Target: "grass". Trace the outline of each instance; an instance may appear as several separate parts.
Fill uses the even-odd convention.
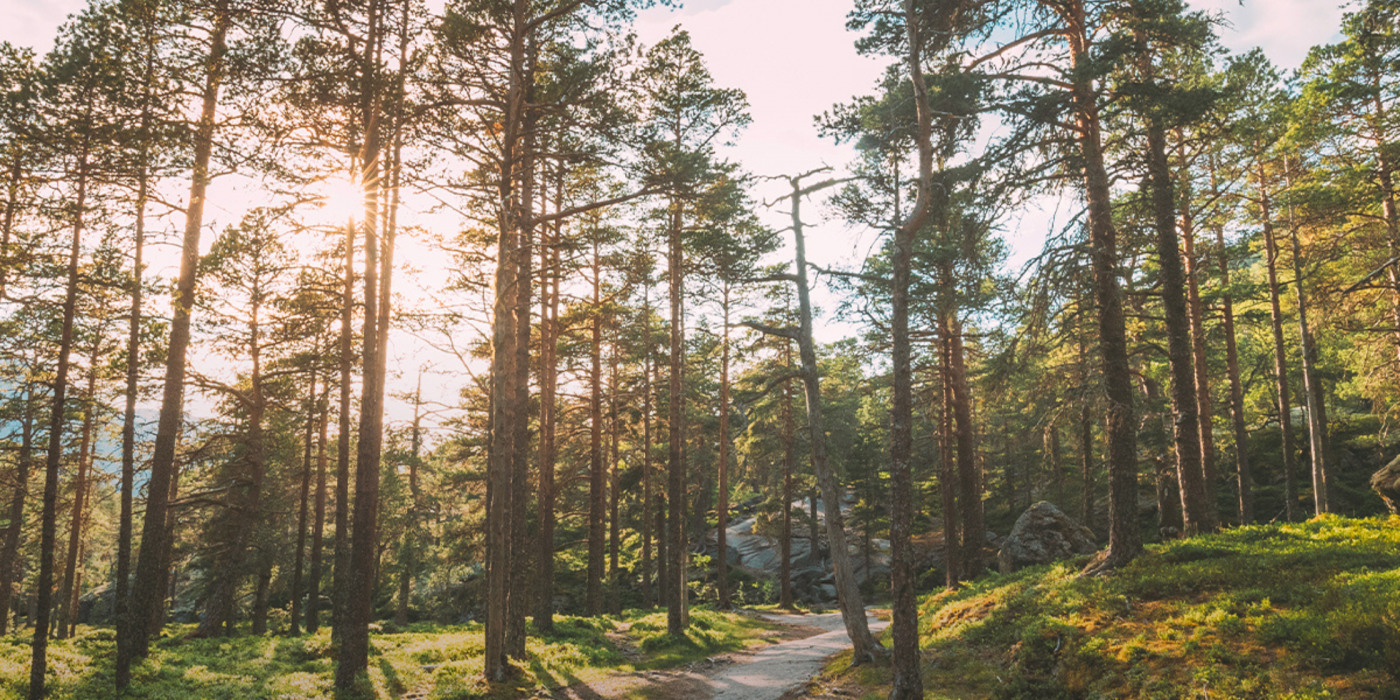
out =
[[[1081,578],[1076,575],[1088,558],[1030,569],[1008,576],[990,575],[954,592],[941,592],[922,599],[920,620],[926,699],[1064,700],[1122,698],[1157,700],[1209,697],[1213,700],[1400,699],[1400,518],[1349,519],[1329,516],[1303,523],[1247,527],[1149,548],[1146,554],[1111,577]],[[884,697],[890,685],[889,668],[878,666],[845,670],[848,658],[831,663],[823,680],[857,686],[870,697]]]
[[[461,700],[522,697],[538,690],[596,681],[611,674],[681,665],[717,654],[759,644],[773,636],[772,625],[744,615],[692,610],[690,630],[681,638],[665,634],[665,612],[631,611],[619,616],[597,618],[559,617],[553,635],[528,637],[528,659],[517,663],[518,671],[506,684],[490,685],[482,680],[484,632],[480,624],[456,626],[416,624],[395,632],[372,634],[370,668],[362,695],[382,700],[395,699],[410,691],[425,690],[433,700]],[[175,625],[153,647],[151,656],[134,668],[132,689],[125,698],[148,700],[317,700],[330,697],[335,658],[328,631],[297,638],[247,635],[225,639],[186,639],[193,626]],[[49,648],[49,697],[55,700],[106,700],[113,697],[111,661],[116,651],[112,629],[81,627],[75,639],[52,642]],[[0,700],[16,700],[26,695],[29,670],[29,637],[16,635],[0,638]]]

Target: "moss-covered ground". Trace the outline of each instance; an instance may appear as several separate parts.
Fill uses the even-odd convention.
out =
[[[683,638],[667,635],[665,612],[634,611],[619,616],[595,618],[559,617],[553,635],[528,638],[528,659],[516,663],[519,672],[505,685],[489,686],[482,680],[483,630],[479,624],[456,626],[417,624],[393,633],[381,632],[371,635],[370,673],[364,695],[381,700],[397,699],[411,692],[435,700],[524,697],[539,690],[595,681],[610,674],[671,667],[772,640],[774,626],[750,616],[693,610],[690,629]],[[330,698],[335,654],[328,631],[296,638],[246,635],[223,639],[187,639],[191,626],[172,626],[135,671],[132,688],[125,698],[148,700],[308,700]],[[112,629],[80,627],[76,639],[52,642],[49,650],[50,696],[53,700],[107,700],[114,697],[111,672],[116,643]],[[27,636],[0,637],[0,700],[24,698],[29,671],[29,640]]]
[[[939,592],[922,599],[920,620],[926,699],[1055,700],[1125,698],[1160,700],[1194,698],[1215,700],[1400,699],[1400,518],[1352,519],[1325,516],[1305,523],[1244,527],[1217,534],[1149,547],[1148,553],[1109,577],[1079,577],[1087,558],[1025,570],[1009,576],[988,575],[955,592]],[[887,696],[891,671],[882,665],[847,669],[849,659],[837,658],[812,690],[814,697],[833,684],[871,700]]]

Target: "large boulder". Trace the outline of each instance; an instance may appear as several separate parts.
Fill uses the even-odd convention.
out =
[[[1400,457],[1398,457],[1372,475],[1370,483],[1371,487],[1379,494],[1393,514],[1400,515]]]
[[[1080,555],[1094,554],[1097,550],[1092,532],[1063,513],[1049,502],[1041,501],[1028,508],[1017,520],[1011,534],[1004,540],[998,555],[999,566],[1002,573],[1010,573],[1023,567],[1047,563]]]

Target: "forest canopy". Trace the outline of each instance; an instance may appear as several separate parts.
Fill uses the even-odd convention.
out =
[[[651,0],[90,0],[59,29],[50,51],[0,44],[0,635],[23,635],[31,699],[56,682],[49,646],[87,629],[113,629],[115,647],[103,688],[136,689],[163,629],[189,639],[330,633],[336,692],[371,692],[375,633],[429,623],[479,631],[482,683],[503,683],[578,616],[641,620],[677,640],[701,622],[741,636],[753,630],[698,608],[834,606],[854,647],[851,662],[892,665],[892,698],[921,698],[918,595],[962,588],[1008,567],[1007,537],[1044,500],[1098,550],[1081,574],[1112,576],[1154,544],[1261,524],[1380,515],[1400,503],[1400,127],[1400,1],[1355,0],[1331,42],[1313,47],[1296,71],[1224,46],[1225,17],[1171,0],[852,0],[845,39],[882,70],[868,86],[801,124],[850,157],[839,164],[792,160],[783,172],[755,172],[736,147],[754,120],[748,94],[717,79],[684,23],[648,42],[633,24]],[[888,651],[865,619],[872,600],[892,609]],[[739,552],[757,538],[772,551],[761,567]],[[827,246],[861,251],[844,264],[823,265]]]

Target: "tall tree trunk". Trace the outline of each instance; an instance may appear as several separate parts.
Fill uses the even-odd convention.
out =
[[[148,142],[152,117],[148,102],[153,88],[154,41],[149,34],[144,38],[148,45],[144,91],[146,99],[140,125],[141,152],[138,166],[136,203],[134,215],[133,260],[131,279],[131,299],[128,323],[127,358],[123,421],[121,437],[121,471],[119,491],[119,517],[114,589],[114,618],[119,658],[123,656],[123,649],[129,645],[130,585],[132,562],[133,514],[136,463],[135,458],[136,409],[141,371],[141,332],[143,321],[145,218],[149,195]],[[147,22],[148,33],[154,23]]]
[[[953,418],[955,403],[951,378],[952,374],[951,365],[952,345],[950,336],[940,333],[941,412],[939,429],[940,463],[939,483],[943,516],[944,557],[945,563],[945,585],[949,590],[958,588],[962,575],[962,532],[958,501],[959,486],[955,456]]]
[[[1316,346],[1309,326],[1307,297],[1303,287],[1304,277],[1302,254],[1292,203],[1288,203],[1290,241],[1291,245],[1295,296],[1298,309],[1298,321],[1300,337],[1300,352],[1303,371],[1305,402],[1308,414],[1309,446],[1315,513],[1319,514],[1331,512],[1333,508],[1331,501],[1331,475],[1326,454],[1327,432],[1322,390],[1316,371]],[[1285,155],[1284,163],[1290,189],[1292,184],[1289,160]]]
[[[727,280],[723,282],[722,299],[721,373],[720,380],[717,505],[715,510],[717,517],[717,573],[718,605],[721,610],[730,609],[730,595],[728,577],[727,546],[727,536],[729,501],[729,479],[728,470],[730,439],[730,355],[729,337],[731,296],[730,284]]]
[[[261,557],[263,560],[258,569],[258,576],[255,590],[253,612],[251,618],[251,633],[256,636],[266,635],[272,576],[272,568],[271,561],[265,557]]]
[[[10,504],[8,524],[5,530],[3,548],[0,552],[0,636],[8,634],[14,587],[20,563],[18,555],[22,539],[25,502],[28,494],[28,485],[33,457],[34,415],[33,385],[26,385],[23,411],[20,420],[20,444],[17,456],[14,488]]]
[[[534,203],[536,158],[535,153],[536,111],[529,110],[523,113],[523,131],[521,141],[520,193],[517,199],[517,223],[520,228],[515,310],[516,316],[516,377],[512,399],[519,420],[514,423],[512,438],[515,444],[512,463],[511,511],[509,559],[511,584],[507,589],[507,607],[506,652],[511,658],[526,659],[526,613],[532,597],[529,585],[530,549],[526,518],[530,491],[529,476],[529,402],[531,313],[533,287]],[[532,36],[527,45],[524,100],[529,104],[535,100],[534,80],[538,49]]]
[[[1204,476],[1202,471],[1201,428],[1198,411],[1191,331],[1185,289],[1185,277],[1176,229],[1176,202],[1166,150],[1165,130],[1153,119],[1149,119],[1147,130],[1147,168],[1155,219],[1156,242],[1163,309],[1167,334],[1173,417],[1173,439],[1183,516],[1183,532],[1188,536],[1214,531],[1216,526],[1207,504]],[[1150,62],[1144,57],[1144,63],[1150,77]]]
[[[539,520],[536,573],[538,585],[534,623],[537,632],[544,634],[553,631],[554,583],[555,481],[556,457],[556,394],[558,381],[559,291],[561,273],[559,255],[560,226],[556,222],[553,236],[545,236],[540,245],[541,271],[541,339],[539,443]],[[561,191],[557,202],[563,202]]]
[[[602,364],[601,269],[600,242],[595,238],[592,244],[592,302],[590,329],[589,470],[588,551],[585,612],[589,616],[596,616],[602,613],[606,539],[607,499],[606,473],[603,456]]]
[[[147,487],[148,495],[142,531],[142,540],[130,602],[130,624],[127,630],[128,643],[119,646],[115,672],[117,690],[124,690],[130,682],[130,666],[132,659],[147,656],[154,612],[161,606],[162,588],[156,585],[165,576],[162,567],[169,546],[168,499],[176,473],[175,450],[181,431],[187,351],[190,339],[190,323],[196,285],[205,198],[208,185],[219,92],[225,73],[226,38],[232,21],[229,0],[217,0],[213,10],[213,23],[206,60],[200,117],[195,133],[190,195],[187,207],[179,276],[174,300],[161,409]]]
[[[1182,250],[1193,356],[1194,382],[1197,404],[1200,454],[1206,514],[1215,525],[1219,527],[1219,516],[1216,493],[1219,478],[1215,450],[1213,423],[1214,406],[1207,361],[1204,320],[1204,310],[1199,289],[1198,271],[1199,263],[1195,248],[1195,222],[1190,193],[1190,176],[1188,171],[1182,177],[1182,193],[1180,198]]]
[[[1226,368],[1230,387],[1230,405],[1235,446],[1237,499],[1237,514],[1240,525],[1248,525],[1254,521],[1254,500],[1248,441],[1249,437],[1244,411],[1243,388],[1240,374],[1228,251],[1224,236],[1224,226],[1215,227],[1216,244],[1223,291],[1221,298],[1227,360]],[[1214,162],[1211,166],[1212,190],[1216,190]]]
[[[1266,248],[1267,277],[1270,297],[1271,327],[1273,336],[1277,403],[1282,441],[1283,463],[1285,482],[1285,511],[1287,519],[1294,522],[1297,518],[1297,505],[1298,497],[1292,428],[1291,406],[1289,394],[1287,361],[1283,333],[1283,320],[1277,271],[1279,253],[1271,216],[1271,198],[1267,188],[1262,157],[1256,148],[1257,172],[1263,235]]]
[[[409,463],[410,514],[401,542],[401,568],[395,619],[395,623],[401,626],[408,624],[413,582],[417,573],[419,544],[419,529],[422,515],[421,492],[419,470],[420,466],[422,405],[421,388],[422,375],[420,371],[414,397],[414,414],[410,438],[411,457]]]
[[[46,693],[47,652],[53,603],[54,555],[56,544],[57,506],[68,383],[79,280],[79,261],[84,228],[89,172],[90,141],[85,131],[76,168],[77,186],[70,248],[67,264],[66,290],[63,305],[58,359],[52,386],[51,411],[45,469],[45,483],[41,516],[40,571],[36,589],[37,609],[32,648],[29,700],[42,700]],[[90,125],[91,107],[89,103],[88,114]]]
[[[1080,509],[1081,521],[1086,528],[1093,529],[1095,517],[1095,487],[1091,408],[1087,388],[1089,372],[1087,346],[1082,332],[1077,334],[1078,363],[1081,373],[1081,386],[1086,388],[1085,395],[1081,398],[1078,431],[1080,458],[1081,486],[1081,500]],[[1084,315],[1081,307],[1080,316]]]
[[[791,377],[783,379],[783,393],[780,414],[783,449],[782,494],[782,523],[780,537],[780,595],[779,606],[784,609],[794,609],[791,574],[792,556],[792,504],[794,496],[795,460],[795,429],[793,411],[793,395]],[[793,371],[792,341],[784,338],[784,366],[789,373]]]
[[[323,391],[324,398],[320,408],[319,433],[317,439],[317,468],[314,523],[311,540],[310,569],[309,575],[306,611],[306,630],[308,634],[315,634],[319,628],[319,620],[323,558],[324,529],[327,500],[327,471],[328,461],[327,448],[329,424],[329,402],[330,386],[328,382]]]
[[[619,391],[618,380],[618,356],[619,352],[617,332],[614,328],[610,362],[609,399],[610,453],[609,462],[609,570],[608,574],[609,586],[609,612],[614,615],[621,614],[620,546],[621,538],[619,512],[619,454],[620,428],[618,406]]]
[[[683,314],[684,268],[682,237],[683,221],[683,204],[673,197],[670,203],[668,266],[668,285],[670,318],[668,425],[668,537],[669,575],[672,579],[667,586],[668,632],[678,636],[684,632],[687,589],[685,567],[687,552],[684,531],[686,468],[683,449],[684,431],[684,318]]]
[[[906,46],[906,64],[914,97],[917,122],[915,135],[919,164],[916,201],[908,218],[895,230],[891,254],[891,307],[890,328],[892,365],[890,443],[890,555],[893,684],[889,700],[920,700],[924,696],[920,669],[917,608],[911,534],[914,515],[912,467],[913,435],[913,385],[909,328],[909,293],[915,237],[929,220],[942,190],[935,192],[932,112],[923,71],[923,49],[922,20],[915,9],[920,5],[913,0],[903,0]],[[867,544],[866,576],[870,575]]]
[[[341,692],[351,690],[358,675],[366,671],[369,651],[369,624],[373,614],[372,597],[377,570],[379,473],[382,448],[384,365],[381,360],[382,344],[380,308],[389,301],[381,288],[379,211],[381,179],[386,172],[382,162],[379,123],[380,99],[375,75],[380,58],[367,47],[364,52],[365,65],[361,73],[361,120],[367,126],[360,161],[362,172],[359,181],[364,189],[364,316],[362,324],[362,390],[356,455],[355,488],[348,579],[342,593],[346,598],[334,686]],[[368,46],[377,46],[382,30],[377,5],[371,15]]]
[[[526,107],[526,19],[529,5],[525,0],[514,0],[511,11],[512,32],[509,37],[509,81],[502,119],[503,128],[497,190],[498,223],[497,260],[492,317],[492,359],[490,385],[491,407],[488,459],[487,554],[487,616],[485,630],[485,676],[491,683],[505,680],[508,667],[507,604],[510,582],[510,551],[512,486],[517,440],[514,428],[526,418],[516,400],[519,358],[517,325],[519,318],[516,307],[520,298],[521,217],[516,186],[520,176],[523,118]]]
[[[291,636],[299,636],[301,631],[302,588],[309,508],[312,464],[312,454],[317,412],[317,401],[316,390],[317,380],[316,371],[313,365],[308,392],[307,413],[304,435],[304,447],[301,480],[299,492],[299,504],[296,545],[291,593],[290,632]],[[318,345],[315,352],[316,357],[320,354]]]
[[[643,428],[642,485],[643,510],[642,521],[642,548],[641,557],[643,606],[649,609],[656,605],[651,575],[652,569],[653,514],[651,473],[653,440],[652,431],[653,391],[653,343],[651,333],[651,296],[650,279],[648,275],[644,298],[644,305],[642,316],[644,349],[643,354]]]
[[[352,392],[354,358],[353,343],[353,324],[355,302],[354,289],[354,253],[357,230],[353,221],[348,221],[345,227],[339,338],[339,388],[335,510],[334,516],[335,534],[333,553],[331,605],[332,638],[338,642],[343,628],[345,594],[344,590],[349,578],[351,536],[350,503],[352,427]]]
[[[89,361],[89,372],[83,423],[80,435],[77,472],[72,484],[73,497],[71,506],[69,535],[64,572],[60,589],[58,621],[56,636],[59,640],[67,638],[76,618],[75,602],[82,544],[82,534],[93,452],[92,443],[96,405],[96,384],[98,363],[101,358],[101,341],[95,341]]]
[[[986,527],[982,485],[978,460],[976,431],[972,408],[972,400],[968,386],[961,326],[949,311],[940,316],[941,331],[950,344],[949,377],[953,399],[953,411],[959,482],[958,508],[960,519],[961,545],[960,560],[962,577],[966,580],[974,579],[983,572]],[[945,279],[951,280],[951,272],[945,274]]]
[[[1088,206],[1088,222],[1094,294],[1098,313],[1099,341],[1107,404],[1106,428],[1108,452],[1110,510],[1109,547],[1103,557],[1090,565],[1090,572],[1122,566],[1143,551],[1136,507],[1138,476],[1136,434],[1131,373],[1128,357],[1121,285],[1118,274],[1117,232],[1112,219],[1112,205],[1109,181],[1104,162],[1097,95],[1093,82],[1092,47],[1083,0],[1069,0],[1061,13],[1069,28],[1068,40],[1073,71],[1072,99],[1083,170],[1085,196]]]

